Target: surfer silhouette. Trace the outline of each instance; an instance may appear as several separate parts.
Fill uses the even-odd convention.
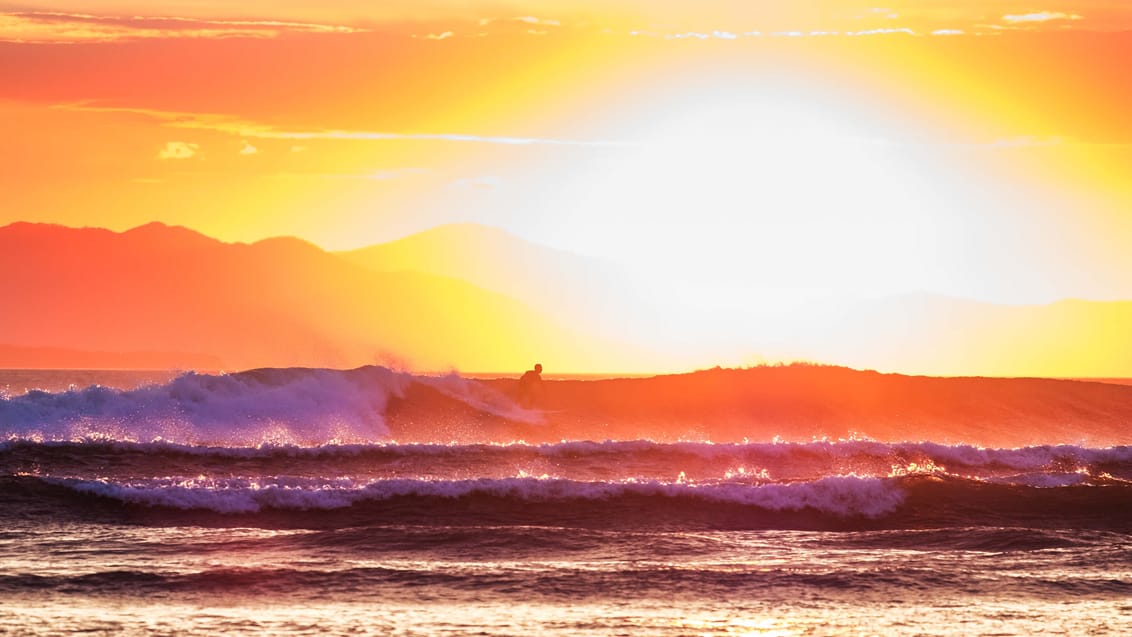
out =
[[[534,402],[541,389],[541,380],[542,364],[536,363],[533,369],[526,371],[520,378],[518,382],[517,395],[518,402],[525,407],[531,406]]]

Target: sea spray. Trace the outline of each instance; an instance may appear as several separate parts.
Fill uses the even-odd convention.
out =
[[[357,442],[381,439],[389,434],[383,416],[388,400],[401,394],[412,377],[378,367],[350,371],[297,369],[265,369],[232,374],[213,375],[186,373],[167,383],[123,390],[94,386],[55,393],[36,391],[0,400],[0,435],[48,440],[100,439],[142,441],[162,440],[193,445],[323,444],[329,441]]]

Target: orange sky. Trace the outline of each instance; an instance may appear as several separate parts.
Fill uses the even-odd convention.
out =
[[[1043,2],[902,1],[878,6],[848,0],[796,3],[761,1],[381,2],[75,1],[0,3],[0,224],[24,220],[124,229],[157,219],[232,241],[295,234],[329,249],[355,248],[453,221],[480,221],[550,246],[637,266],[689,295],[686,302],[763,311],[768,299],[925,291],[1000,303],[1045,303],[1064,298],[1132,300],[1132,87],[1126,67],[1132,56],[1132,4],[1115,0]]]

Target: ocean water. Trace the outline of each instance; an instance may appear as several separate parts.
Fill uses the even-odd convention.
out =
[[[866,414],[827,388],[820,414],[803,402],[781,403],[738,401],[704,388],[724,381],[710,373],[663,380],[548,382],[536,409],[513,404],[505,381],[411,375],[378,368],[353,370],[259,370],[232,375],[0,372],[0,594],[0,633],[20,635],[104,634],[657,635],[1132,635],[1132,439],[1121,409],[1132,388],[1065,381],[1011,399],[1050,411],[1045,401],[1074,405],[1078,419],[1058,429],[1037,429],[1047,442],[992,446],[1003,434],[977,418],[979,410],[925,409],[948,423],[910,415],[904,437],[867,435],[890,431],[884,404],[909,413],[900,395],[886,395]],[[999,405],[990,416],[1014,423],[1030,416],[991,382],[983,393]],[[687,401],[660,409],[636,401],[661,386],[687,388]],[[643,431],[647,425],[660,434],[651,438],[604,434]],[[775,431],[781,435],[738,438],[735,431]],[[844,419],[856,435],[829,438]],[[727,379],[766,385],[766,377],[753,374]],[[851,375],[875,386],[888,380]]]

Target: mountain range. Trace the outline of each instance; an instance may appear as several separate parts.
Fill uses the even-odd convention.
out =
[[[727,362],[687,356],[699,341],[726,342],[722,328],[680,335],[689,347],[679,351],[661,337],[667,316],[636,301],[634,278],[611,264],[534,244],[498,229],[472,224],[443,226],[394,241],[348,252],[330,252],[296,238],[274,238],[250,244],[222,242],[185,228],[153,223],[124,232],[17,222],[0,229],[0,270],[7,275],[0,324],[0,367],[146,367],[239,369],[267,366],[350,367],[373,363],[421,371],[520,372],[538,359],[556,371],[659,372]],[[727,343],[737,360],[808,360],[885,370],[948,375],[1046,375],[1092,377],[1132,377],[1132,302],[1063,301],[1047,305],[1004,306],[927,294],[916,294],[825,303],[803,307],[775,322],[741,314],[718,318],[750,328]],[[674,291],[666,301],[677,308],[682,301]]]
[[[625,356],[624,347],[575,334],[516,300],[458,279],[420,271],[372,271],[293,237],[269,239],[252,244],[224,243],[184,228],[153,223],[121,233],[100,229],[17,223],[0,229],[0,270],[9,273],[0,325],[0,356],[26,355],[28,348],[52,348],[51,366],[68,363],[67,351],[84,366],[101,366],[97,353],[104,353],[107,367],[140,356],[154,364],[171,367],[197,367],[201,360],[214,360],[227,369],[273,366],[347,367],[373,363],[420,370],[508,370],[530,365],[537,355],[577,369],[605,356]]]

